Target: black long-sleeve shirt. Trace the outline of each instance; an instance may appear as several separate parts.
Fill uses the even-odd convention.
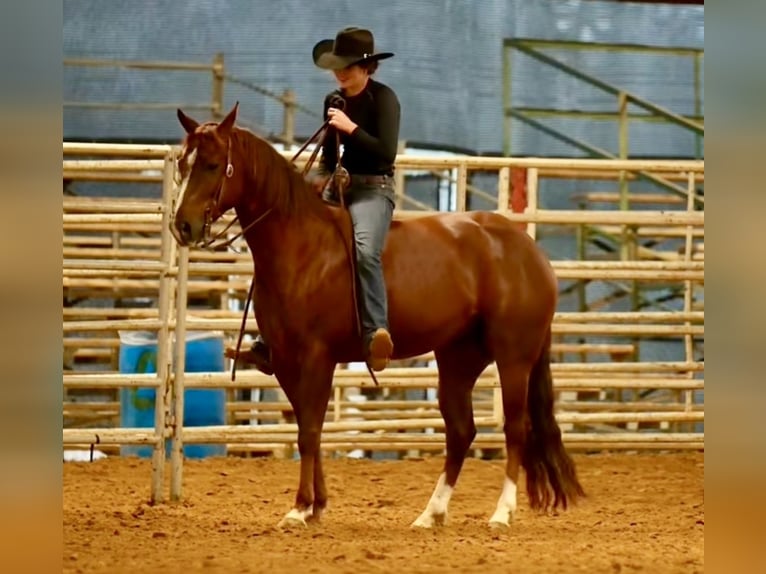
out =
[[[346,102],[344,112],[358,127],[350,134],[340,132],[340,141],[343,146],[342,164],[350,174],[393,175],[395,158],[397,153],[400,117],[400,104],[394,91],[386,85],[369,78],[365,90],[352,97],[342,95]],[[337,160],[335,128],[329,127],[322,151],[321,165],[329,174],[334,170]],[[332,96],[339,93],[335,91],[327,95],[324,102],[324,118],[326,119]]]

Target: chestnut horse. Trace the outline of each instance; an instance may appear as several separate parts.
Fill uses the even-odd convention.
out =
[[[502,216],[491,212],[441,213],[392,223],[382,258],[389,303],[390,330],[394,344],[394,360],[434,351],[438,367],[438,403],[446,428],[446,461],[429,502],[411,526],[428,528],[445,522],[448,504],[468,450],[476,434],[472,406],[472,390],[479,374],[495,361],[501,385],[507,458],[505,479],[490,526],[507,527],[516,509],[520,466],[524,466],[529,504],[534,509],[564,507],[584,494],[573,462],[565,450],[553,409],[554,397],[549,362],[552,320],[557,302],[557,280],[549,262],[532,239]],[[294,409],[298,427],[300,478],[294,506],[279,524],[306,524],[307,519],[318,520],[328,501],[320,448],[321,434],[337,363],[364,361],[363,346],[357,327],[350,264],[350,220],[347,210],[324,202],[304,176],[266,141],[235,125],[236,105],[220,123],[199,123],[178,109],[178,118],[187,133],[178,162],[179,196],[171,230],[181,245],[203,245],[209,238],[211,224],[225,212],[234,208],[252,256],[254,267],[254,310],[259,330],[271,348],[273,372]]]

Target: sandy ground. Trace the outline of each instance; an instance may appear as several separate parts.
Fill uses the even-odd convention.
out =
[[[227,572],[321,572],[359,573],[370,572],[675,572],[688,574],[704,570],[704,454],[698,453],[678,454],[618,454],[574,455],[588,498],[575,507],[552,516],[530,512],[525,493],[520,489],[519,510],[510,530],[498,533],[486,526],[502,487],[503,461],[467,460],[451,503],[448,525],[435,531],[412,531],[409,526],[425,506],[442,466],[442,457],[403,461],[328,459],[325,464],[331,503],[320,525],[284,532],[275,526],[292,505],[298,477],[297,461],[234,457],[186,461],[184,468],[184,501],[173,504],[148,505],[151,469],[149,460],[113,457],[89,463],[63,463],[63,573]]]

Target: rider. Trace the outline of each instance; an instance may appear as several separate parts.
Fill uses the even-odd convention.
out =
[[[395,199],[393,174],[398,142],[400,118],[400,105],[396,94],[390,87],[371,78],[377,69],[379,61],[394,56],[389,52],[375,53],[373,35],[369,30],[356,27],[348,27],[339,31],[335,38],[320,41],[313,47],[313,59],[316,66],[333,72],[339,88],[326,96],[324,102],[324,116],[329,125],[322,151],[317,187],[324,190],[337,162],[336,132],[340,135],[343,153],[340,163],[351,176],[344,198],[352,219],[356,246],[358,276],[361,284],[363,341],[368,365],[378,372],[386,367],[393,352],[393,344],[388,328],[388,306],[381,261],[381,255],[393,214]],[[251,348],[256,367],[268,374],[272,373],[268,346],[259,335]],[[342,96],[343,108],[335,107],[338,95]],[[333,200],[332,191],[325,190],[324,199]]]

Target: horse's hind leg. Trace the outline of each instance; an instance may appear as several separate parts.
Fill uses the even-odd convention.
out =
[[[497,367],[501,385],[504,417],[504,431],[506,442],[506,474],[501,494],[498,500],[496,509],[489,521],[491,528],[508,527],[517,508],[517,488],[527,424],[526,412],[528,379],[531,366],[530,361],[526,361],[515,353],[498,356]]]
[[[476,434],[472,405],[472,390],[478,376],[491,361],[488,357],[480,341],[472,337],[467,337],[435,351],[439,374],[439,407],[445,423],[447,453],[444,467],[425,510],[413,523],[413,527],[429,528],[446,523],[447,508],[467,452]]]

